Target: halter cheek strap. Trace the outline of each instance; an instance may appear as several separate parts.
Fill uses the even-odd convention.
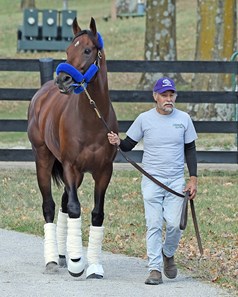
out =
[[[83,80],[82,80],[77,83],[71,85],[75,87],[74,92],[74,93],[78,94],[84,91],[88,84],[97,72],[99,69],[99,67],[97,65],[93,64],[92,63],[84,75],[83,76]]]
[[[96,65],[98,61],[101,57],[101,51],[100,51],[103,47],[103,41],[102,37],[98,31],[98,41],[97,39],[98,44],[97,49],[98,47],[98,55],[96,61],[92,64],[90,66],[84,74],[83,74],[78,70],[70,64],[66,63],[61,63],[57,66],[56,70],[56,74],[59,75],[60,72],[64,72],[70,75],[76,83],[70,85],[74,87],[74,93],[78,94],[84,91],[88,84],[94,76],[99,70],[99,66]],[[83,34],[82,31],[80,35]]]
[[[104,42],[102,37],[100,33],[98,32],[97,31],[98,37],[98,48],[99,50],[103,49],[104,46]]]

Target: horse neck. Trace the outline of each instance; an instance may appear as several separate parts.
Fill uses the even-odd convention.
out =
[[[107,113],[110,108],[111,104],[109,94],[108,84],[107,69],[104,53],[100,62],[100,68],[96,75],[95,79],[93,79],[91,83],[88,84],[88,92],[91,98],[96,104],[102,113]]]
[[[102,57],[100,63],[100,67],[98,73],[98,80],[100,81],[100,85],[103,86],[104,91],[107,95],[108,98],[106,99],[110,100],[109,97],[108,83],[107,68],[105,56],[104,52],[102,50]]]

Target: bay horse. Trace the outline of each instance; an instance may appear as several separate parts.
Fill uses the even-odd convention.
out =
[[[32,149],[35,157],[36,171],[38,184],[43,200],[42,206],[44,219],[44,248],[45,268],[47,273],[56,273],[59,266],[67,266],[69,273],[76,278],[82,275],[87,265],[86,278],[103,278],[104,272],[101,261],[101,254],[104,231],[104,202],[105,194],[111,178],[113,167],[113,161],[116,154],[116,148],[110,144],[107,139],[108,130],[118,131],[116,116],[109,97],[107,74],[107,69],[102,36],[97,31],[95,19],[91,18],[89,29],[81,30],[75,17],[72,26],[74,36],[73,40],[66,50],[67,58],[66,63],[60,63],[56,70],[57,78],[46,83],[39,89],[30,102],[28,113],[28,137],[32,145]],[[84,254],[82,244],[81,217],[81,205],[76,191],[82,183],[85,172],[91,173],[94,181],[94,206],[91,213],[91,224],[89,232],[89,241],[86,257]],[[58,186],[62,183],[64,187],[57,223],[54,223],[55,213],[55,203],[52,196],[51,184],[52,178]]]

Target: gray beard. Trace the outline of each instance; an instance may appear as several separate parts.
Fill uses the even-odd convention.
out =
[[[172,113],[171,112],[173,111],[173,107],[166,107],[162,109],[166,112]]]

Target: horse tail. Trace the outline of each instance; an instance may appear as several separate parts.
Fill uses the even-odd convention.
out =
[[[52,175],[53,182],[58,186],[56,187],[60,187],[63,183],[63,168],[61,163],[56,159],[53,166],[51,175]]]

